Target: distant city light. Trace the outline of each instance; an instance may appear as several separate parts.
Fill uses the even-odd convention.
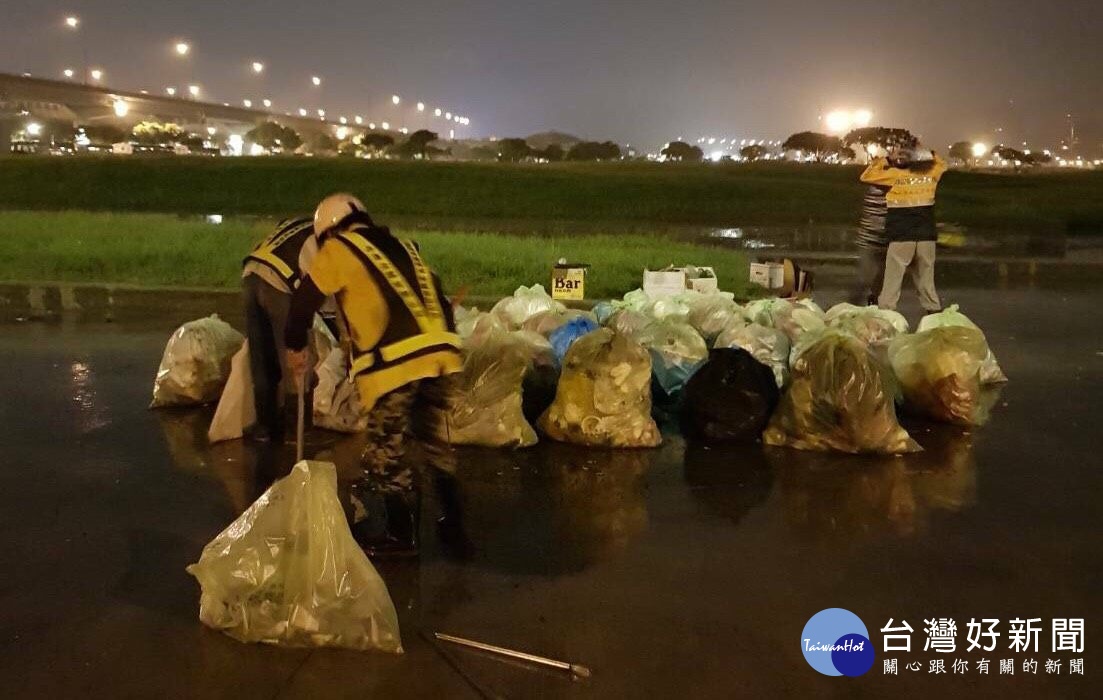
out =
[[[116,117],[121,118],[125,117],[129,111],[129,106],[123,99],[116,99],[113,103],[113,110]]]
[[[69,28],[74,29],[78,27],[80,23],[80,19],[75,16],[69,16],[65,18],[65,23]]]
[[[326,114],[325,110],[323,109],[317,109],[317,114],[320,118],[324,119]]]
[[[358,125],[362,125],[363,123],[363,118],[358,115],[354,117],[354,122]]]
[[[336,135],[338,140],[343,140],[347,138],[349,131],[346,126],[339,126],[336,131]]]
[[[841,110],[836,110],[826,115],[825,119],[825,123],[829,132],[834,133],[844,133],[849,130],[851,123],[851,116],[848,112]]]
[[[28,135],[37,137],[41,134],[42,128],[41,124],[35,122],[31,122],[26,125],[25,130]]]
[[[200,92],[200,89],[198,85],[189,85],[188,90],[189,94],[194,98],[199,96]]]
[[[252,69],[254,73],[259,74],[263,72],[265,67],[263,63],[258,61],[254,61],[251,65]]]
[[[452,113],[450,112],[446,112],[445,115],[446,120],[451,121],[452,117]]]
[[[74,74],[74,70],[70,68],[66,68],[63,72],[64,76],[67,78],[73,78]]]
[[[269,99],[264,99],[262,103],[265,108],[271,108],[273,102]]]
[[[374,123],[369,123],[369,129],[374,130],[376,129],[376,124]]]
[[[385,121],[381,123],[381,126],[383,130],[389,130],[390,126],[389,122]]]
[[[90,72],[90,76],[93,81],[100,81],[105,73],[100,69],[92,69]]]
[[[401,101],[401,98],[397,95],[392,95],[391,100],[393,105],[399,105]]]
[[[442,111],[439,107],[434,109],[434,115],[438,117],[442,116]]]
[[[306,109],[304,108],[298,108],[298,113],[300,117],[306,117],[308,113]]]
[[[343,125],[347,124],[348,122],[347,118],[343,116],[339,116],[339,123]]]
[[[311,81],[314,86],[320,86],[322,82],[321,78],[317,76],[312,76]]]
[[[861,109],[853,112],[852,119],[853,123],[858,127],[866,127],[872,122],[872,112],[867,109]]]
[[[988,147],[986,144],[978,142],[973,144],[971,150],[972,153],[975,158],[979,158],[984,156],[988,151]]]
[[[227,141],[231,154],[235,156],[239,156],[243,154],[244,140],[242,134],[230,134]]]
[[[206,130],[209,136],[214,136],[217,131],[216,127],[212,126],[206,128]]]
[[[166,88],[166,92],[170,97],[176,95],[176,88],[171,86]]]
[[[422,102],[418,102],[417,101],[416,106],[417,111],[422,112],[424,111],[425,107],[424,103]]]
[[[399,130],[403,135],[408,134],[408,129],[407,127],[403,127]]]
[[[191,48],[189,44],[186,42],[181,41],[176,43],[174,48],[177,54],[181,56],[185,56],[189,53]]]
[[[244,107],[248,108],[252,108],[252,101],[249,99],[244,99],[243,102]]]

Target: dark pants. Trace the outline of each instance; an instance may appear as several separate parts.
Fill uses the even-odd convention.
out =
[[[851,296],[850,302],[858,306],[875,305],[883,285],[886,261],[886,248],[867,246],[858,246],[857,277]]]
[[[284,333],[290,308],[290,295],[275,288],[256,275],[248,275],[243,281],[246,325],[254,392],[254,399],[258,424],[268,431],[270,435],[277,436],[283,433],[283,418],[281,388],[281,381],[284,375],[285,352]]]
[[[418,443],[432,472],[455,473],[455,452],[447,439],[447,416],[455,380],[446,376],[413,382],[382,396],[367,414],[368,419],[365,431],[367,442],[361,461],[368,488],[379,492],[408,493],[416,489],[417,481],[415,472],[403,458],[411,438]]]

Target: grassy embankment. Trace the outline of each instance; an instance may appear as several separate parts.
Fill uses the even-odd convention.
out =
[[[75,212],[0,212],[0,281],[44,281],[116,283],[149,286],[237,287],[241,260],[256,240],[271,230],[272,221],[229,219],[217,226],[199,220],[161,214],[118,214]],[[678,242],[657,236],[629,236],[543,237],[419,231],[415,234],[429,262],[442,276],[450,293],[467,286],[471,295],[498,296],[511,293],[518,285],[540,283],[548,288],[551,267],[560,256],[593,264],[587,287],[588,298],[616,297],[639,286],[643,266],[659,267],[672,263],[711,261],[716,266],[723,289],[740,292],[746,289],[746,260],[739,252]]]
[[[677,164],[629,163],[532,165],[409,162],[292,158],[60,158],[0,158],[0,209],[243,214],[276,217],[308,211],[322,196],[341,189],[359,194],[378,217],[430,222],[464,220],[522,222],[544,231],[548,222],[579,222],[643,228],[682,225],[753,226],[855,223],[862,193],[857,177],[861,168],[783,164]],[[1018,175],[956,172],[947,173],[939,192],[939,219],[971,228],[1004,231],[1044,231],[1103,234],[1103,172],[1048,171]]]

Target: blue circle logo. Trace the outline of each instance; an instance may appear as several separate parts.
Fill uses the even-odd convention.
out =
[[[875,653],[867,629],[861,619],[851,612],[840,608],[828,608],[814,615],[805,626],[801,636],[801,649],[806,660],[812,668],[824,675],[856,677],[869,671],[875,661]]]

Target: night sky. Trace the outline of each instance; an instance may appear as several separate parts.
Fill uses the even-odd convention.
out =
[[[240,104],[243,98],[271,97],[280,111],[324,107],[330,116],[361,114],[367,119],[417,128],[428,124],[414,115],[412,104],[419,100],[471,117],[470,135],[523,135],[553,128],[589,137],[652,146],[677,137],[783,138],[794,131],[818,128],[817,116],[836,108],[870,108],[876,123],[909,128],[940,148],[951,140],[976,139],[1051,148],[1069,131],[1065,113],[1073,112],[1085,152],[1098,151],[1103,143],[1103,2],[1092,0],[936,0],[918,1],[732,0],[600,2],[596,0],[470,0],[385,2],[270,0],[141,2],[130,0],[4,0],[0,28],[0,71],[58,77],[66,66],[80,69],[82,40],[91,65],[105,69],[107,86],[162,91],[166,85],[200,84],[208,100]],[[171,53],[178,37],[192,42],[193,54],[183,61]],[[80,38],[63,26],[68,13],[81,16]],[[248,64],[258,58],[268,65],[263,79],[252,75]],[[320,90],[309,85],[312,74],[325,79]],[[395,92],[405,99],[400,109],[389,104]]]

